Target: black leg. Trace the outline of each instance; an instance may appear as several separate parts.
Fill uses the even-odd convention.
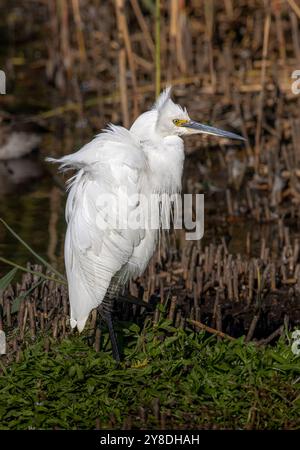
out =
[[[107,311],[103,312],[104,311],[101,311],[101,315],[105,321],[108,327],[110,339],[111,341],[113,358],[118,362],[120,362],[121,358],[120,359],[120,354],[116,337],[116,334],[114,330],[111,312]]]
[[[121,358],[120,359],[120,354],[116,337],[116,334],[114,330],[112,318],[111,313],[108,313],[107,317],[105,317],[105,319],[107,323],[110,337],[112,346],[112,352],[114,359],[118,362],[120,362]]]

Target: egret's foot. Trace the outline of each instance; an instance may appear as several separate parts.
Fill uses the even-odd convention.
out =
[[[110,311],[102,311],[104,310],[100,311],[101,316],[105,321],[108,327],[109,334],[111,342],[112,348],[112,352],[113,358],[118,362],[122,361],[121,360],[120,353],[117,341],[116,334],[114,330],[113,324],[112,315]]]

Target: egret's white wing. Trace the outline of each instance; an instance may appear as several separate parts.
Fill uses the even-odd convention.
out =
[[[68,226],[65,242],[65,260],[68,280],[71,309],[71,325],[77,327],[82,330],[90,311],[101,304],[114,276],[127,263],[135,248],[144,239],[144,229],[131,230],[128,224],[128,218],[125,206],[128,201],[131,209],[138,207],[138,202],[131,202],[130,196],[139,194],[142,180],[146,165],[146,160],[139,143],[128,130],[121,127],[113,127],[107,132],[99,135],[75,154],[65,156],[59,160],[63,169],[68,168],[79,169],[77,173],[71,180],[66,208],[66,215]],[[117,226],[116,215],[122,227]],[[121,194],[122,204],[118,203]],[[109,209],[107,204],[106,199],[109,203]]]

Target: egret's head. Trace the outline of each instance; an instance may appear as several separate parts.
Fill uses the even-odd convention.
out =
[[[226,137],[232,139],[245,140],[244,138],[236,134],[222,130],[193,121],[189,116],[186,109],[174,103],[171,98],[171,87],[168,87],[163,91],[154,105],[154,109],[157,110],[157,115],[156,130],[163,136],[168,136],[173,135],[182,136],[194,134],[209,134],[222,137]]]

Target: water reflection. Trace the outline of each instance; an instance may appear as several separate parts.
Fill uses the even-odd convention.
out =
[[[27,184],[35,181],[42,178],[44,171],[42,166],[40,162],[36,159],[27,157],[28,158],[12,159],[10,160],[0,161],[0,197],[16,192],[21,191],[19,190],[24,189]]]
[[[0,216],[38,253],[61,268],[64,266],[61,259],[64,228],[65,227],[63,213],[64,194],[56,185],[55,181],[49,174],[46,166],[36,154],[35,156],[5,161],[0,161]],[[0,255],[24,266],[29,259],[33,263],[34,259],[22,245],[1,225],[0,230]],[[0,262],[0,276],[8,271],[8,267]]]

